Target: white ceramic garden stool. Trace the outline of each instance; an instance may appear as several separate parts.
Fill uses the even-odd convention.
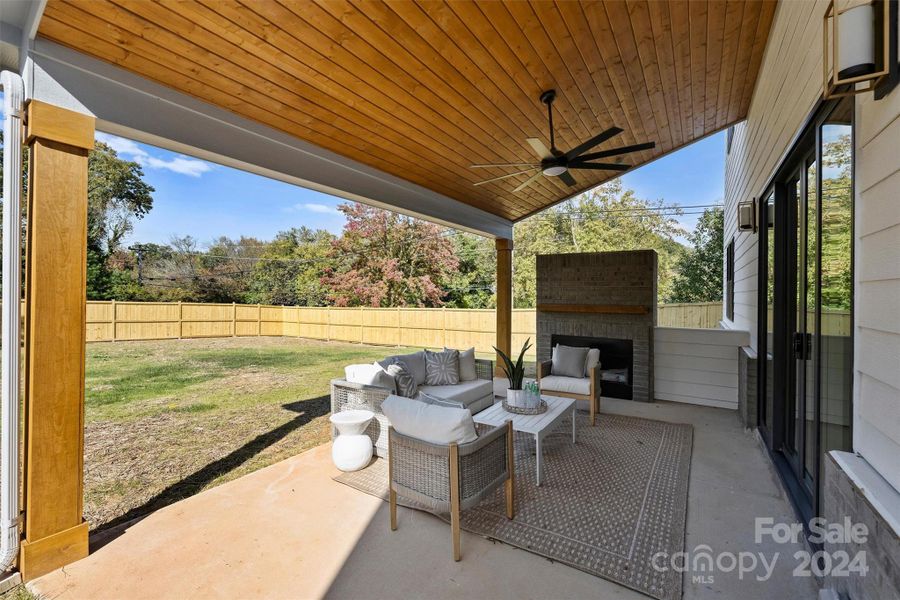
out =
[[[371,461],[373,454],[373,442],[364,432],[375,415],[369,410],[349,410],[330,415],[330,421],[337,430],[338,435],[333,442],[332,456],[335,466],[342,471],[357,471],[367,466]]]

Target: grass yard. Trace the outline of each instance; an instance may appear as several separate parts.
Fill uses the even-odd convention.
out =
[[[329,381],[343,374],[345,364],[374,361],[387,355],[410,350],[282,338],[261,337],[88,344],[86,366],[85,515],[94,530],[107,528],[133,519],[198,492],[266,466],[328,441],[330,434],[327,418],[330,408]]]

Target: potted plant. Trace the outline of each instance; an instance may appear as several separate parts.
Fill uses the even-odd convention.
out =
[[[523,346],[515,364],[505,353],[494,346],[494,349],[503,361],[502,368],[509,382],[509,387],[507,390],[507,403],[512,406],[522,407],[524,402],[523,393],[522,394],[524,375],[524,355],[532,346],[529,338]]]

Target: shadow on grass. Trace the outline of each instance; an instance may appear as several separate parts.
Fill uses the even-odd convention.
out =
[[[143,504],[132,509],[106,524],[99,530],[91,534],[90,551],[95,551],[124,533],[128,527],[155,511],[196,494],[212,481],[238,468],[254,456],[283,439],[292,432],[304,426],[313,420],[330,412],[330,396],[326,395],[310,399],[284,404],[282,408],[298,413],[296,417],[269,431],[262,433],[227,455],[205,466],[162,490]]]

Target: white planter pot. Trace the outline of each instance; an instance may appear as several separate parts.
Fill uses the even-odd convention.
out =
[[[525,395],[523,390],[517,390],[507,389],[507,404],[514,407],[520,408],[524,408],[523,404]]]

